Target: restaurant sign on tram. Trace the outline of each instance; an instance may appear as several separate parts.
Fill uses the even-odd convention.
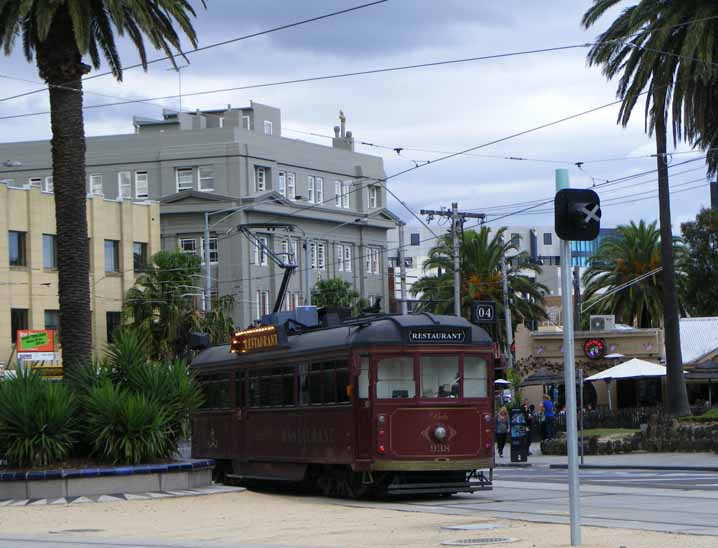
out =
[[[407,342],[413,344],[461,344],[470,342],[470,330],[461,328],[445,328],[441,329],[427,328],[411,328],[407,330]]]

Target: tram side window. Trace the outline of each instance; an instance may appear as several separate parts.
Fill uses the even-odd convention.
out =
[[[251,371],[248,379],[249,407],[267,407],[290,406],[295,404],[294,389],[294,369],[291,367],[280,367],[276,368]]]
[[[349,383],[349,371],[345,361],[336,360],[309,364],[308,366],[300,366],[299,374],[300,384],[300,403],[313,405],[345,403],[350,402],[346,387]]]
[[[378,361],[377,366],[377,375],[376,390],[378,399],[413,398],[415,395],[415,387],[413,363],[413,358],[405,356],[399,357],[385,358]]]
[[[488,381],[487,374],[487,361],[483,358],[475,356],[464,356],[464,397],[487,397],[488,389],[487,385]]]
[[[458,356],[427,356],[421,356],[420,362],[421,380],[421,398],[455,398],[459,397],[459,363]]]
[[[222,409],[230,407],[230,396],[229,383],[227,377],[223,375],[207,375],[199,377],[199,381],[204,395],[204,401],[203,408],[208,409]]]
[[[235,375],[235,399],[237,407],[243,407],[246,405],[245,394],[245,387],[246,385],[244,372],[237,372]]]
[[[369,357],[361,357],[360,364],[360,371],[358,379],[358,398],[363,399],[368,399],[369,395]]]

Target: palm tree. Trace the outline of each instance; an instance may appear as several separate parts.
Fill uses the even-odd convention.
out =
[[[610,79],[620,75],[617,94],[622,101],[618,120],[625,128],[640,97],[646,92],[645,115],[646,129],[656,140],[663,289],[663,312],[667,368],[668,413],[675,416],[690,414],[682,365],[678,305],[674,268],[667,157],[667,114],[673,92],[675,99],[683,96],[684,78],[677,79],[676,74],[689,76],[682,68],[682,52],[695,37],[689,34],[685,26],[676,26],[696,18],[695,8],[697,0],[670,2],[651,0],[641,0],[624,10],[598,38],[588,55],[589,64],[602,66],[604,74]],[[594,0],[593,6],[584,14],[582,22],[587,29],[611,8],[619,4],[622,0]],[[679,135],[680,119],[674,119],[674,139]]]
[[[617,237],[609,237],[603,240],[597,252],[590,260],[590,265],[582,277],[585,285],[584,300],[588,307],[593,302],[598,303],[592,308],[599,314],[614,314],[620,322],[640,328],[660,327],[662,314],[663,302],[662,279],[657,274],[644,279],[599,301],[603,294],[654,270],[661,266],[660,235],[655,222],[648,224],[641,220],[637,226],[634,222],[617,227]]]
[[[462,285],[461,289],[462,311],[468,319],[472,300],[489,300],[497,302],[497,316],[504,317],[501,260],[508,250],[515,249],[512,242],[502,243],[506,228],[502,228],[492,233],[488,227],[482,227],[477,231],[467,231],[463,236],[460,247]],[[454,268],[451,235],[444,235],[430,251],[429,256],[423,263],[424,271],[437,271],[437,274],[425,276],[413,284],[411,292],[416,296],[420,295],[420,308],[443,314],[451,314],[453,310],[453,278]],[[511,256],[507,266],[507,278],[509,293],[512,297],[510,305],[513,322],[519,322],[546,318],[542,307],[544,294],[548,293],[548,288],[534,280],[529,274],[541,274],[541,267],[529,263],[528,253],[522,252]],[[505,335],[499,330],[499,336],[502,341]]]
[[[122,79],[122,67],[116,45],[116,34],[128,36],[137,49],[143,66],[147,65],[145,38],[154,48],[163,50],[170,58],[180,49],[180,37],[174,25],[178,25],[192,45],[196,47],[196,35],[190,21],[195,12],[187,0],[147,0],[139,2],[119,0],[5,0],[0,3],[0,39],[6,55],[10,54],[17,42],[21,42],[28,61],[35,61],[41,78],[48,84],[51,111],[52,153],[58,249],[60,328],[63,335],[63,355],[66,366],[86,361],[91,355],[91,327],[89,273],[89,251],[86,215],[85,142],[83,114],[82,77],[91,70],[82,60],[86,55],[94,67],[99,68],[103,57],[118,80]]]

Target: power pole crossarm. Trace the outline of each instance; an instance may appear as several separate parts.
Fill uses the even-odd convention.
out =
[[[454,281],[454,315],[461,316],[461,273],[459,232],[464,221],[468,218],[484,219],[486,215],[479,213],[463,212],[459,210],[457,203],[452,203],[451,210],[444,209],[438,210],[420,210],[420,214],[429,216],[430,219],[434,217],[445,217],[451,219],[452,253],[453,257]]]

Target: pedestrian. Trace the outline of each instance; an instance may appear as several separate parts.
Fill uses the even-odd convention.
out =
[[[495,431],[497,447],[500,458],[503,458],[503,452],[510,426],[509,421],[508,412],[506,407],[501,407],[497,415],[496,420]]]
[[[545,419],[545,424],[544,439],[551,439],[553,436],[554,410],[554,405],[549,395],[544,393],[543,400],[543,412]]]
[[[528,455],[533,455],[530,449],[532,432],[534,427],[534,411],[535,409],[533,405],[529,405],[528,399],[524,399],[523,403],[521,408],[524,416],[524,420],[526,429],[526,435],[524,439],[526,446]]]

